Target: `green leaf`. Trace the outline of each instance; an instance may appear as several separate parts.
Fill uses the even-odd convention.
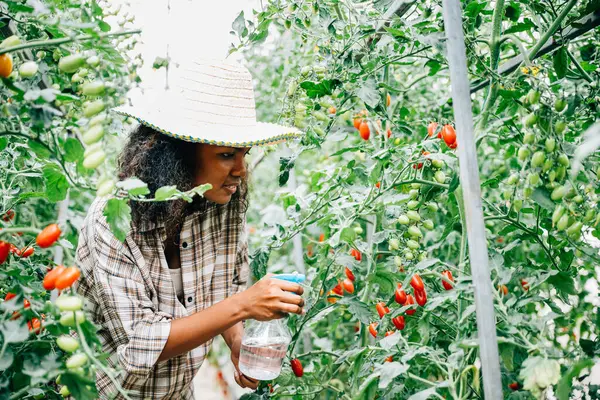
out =
[[[587,360],[582,360],[573,365],[561,379],[558,383],[556,390],[556,395],[559,400],[568,400],[571,392],[572,386],[572,382],[573,378],[578,377],[582,370],[590,367],[594,365],[593,361],[589,359],[585,359]]]
[[[109,199],[103,211],[103,214],[106,218],[112,232],[121,242],[124,242],[127,235],[131,227],[131,209],[127,203],[127,199]]]
[[[2,151],[7,147],[8,143],[8,139],[5,137],[0,137],[0,151]]]
[[[295,157],[280,157],[279,162],[280,167],[279,176],[279,186],[283,186],[288,182],[290,170],[294,167],[295,161]]]
[[[548,210],[553,211],[555,207],[554,203],[551,199],[549,193],[545,188],[537,187],[534,191],[532,195],[532,199],[538,204],[542,207]]]
[[[328,96],[332,95],[334,89],[341,85],[341,81],[335,79],[331,80],[324,80],[319,83],[310,81],[305,81],[300,84],[301,88],[305,89],[308,97],[313,99],[324,96]]]
[[[3,322],[0,326],[0,332],[2,335],[4,343],[17,343],[25,341],[28,337],[29,334],[28,329],[26,324],[19,320],[8,320]]]
[[[441,68],[442,66],[438,61],[434,60],[430,60],[425,63],[425,66],[429,68],[429,72],[428,75],[431,76],[435,75]]]
[[[503,344],[501,347],[500,355],[505,366],[507,370],[512,371],[514,370],[514,362],[513,364],[514,356],[514,347],[511,345],[507,345]]]
[[[452,176],[450,183],[449,182],[448,194],[453,193],[458,187],[460,183],[459,176],[459,174],[458,173],[454,173]]]
[[[165,200],[171,197],[177,193],[177,187],[174,185],[170,186],[164,186],[157,189],[155,193],[155,199],[160,201]]]
[[[70,162],[76,162],[82,158],[84,151],[83,147],[80,142],[80,141],[74,138],[68,138],[64,144],[65,156],[65,161]]]
[[[243,33],[246,31],[247,33],[246,27],[244,13],[242,10],[240,13],[235,19],[232,24],[232,28],[238,35],[244,37]]]
[[[208,184],[202,184],[198,186],[195,187],[191,190],[192,194],[197,194],[195,195],[203,196],[205,192],[211,189],[212,189],[212,185],[207,183]]]
[[[270,256],[270,250],[266,247],[261,247],[253,254],[251,263],[250,264],[250,268],[254,277],[257,279],[260,279],[266,274],[268,261]]]
[[[29,148],[39,157],[45,159],[49,159],[52,153],[49,149],[39,142],[34,140],[29,140],[28,143]]]
[[[547,282],[552,285],[553,285],[556,290],[564,294],[568,294],[573,295],[577,294],[573,278],[568,274],[564,272],[560,272],[547,279]]]
[[[565,47],[560,47],[553,55],[553,66],[555,70],[557,76],[560,80],[565,77],[568,70],[569,59],[568,56],[567,51]]]
[[[368,305],[362,302],[355,297],[344,297],[338,301],[338,304],[348,306],[348,311],[362,323],[366,325],[370,324],[372,320],[372,312],[369,308]]]
[[[582,349],[585,353],[587,355],[591,358],[592,358],[599,352],[600,348],[600,342],[596,342],[591,340],[585,339],[580,339],[579,343]]]
[[[378,368],[380,373],[379,389],[384,389],[388,387],[396,377],[404,373],[408,370],[409,366],[396,362],[392,362],[388,363],[384,363]]]
[[[99,22],[98,20],[98,26],[102,32],[108,32],[111,30],[111,26],[107,23],[104,21],[100,20]]]
[[[377,85],[374,79],[370,78],[365,82],[363,84],[359,90],[358,89],[357,95],[363,102],[372,108],[376,107],[380,100],[380,94],[377,88]]]
[[[62,201],[66,198],[67,192],[69,188],[69,184],[66,178],[59,168],[59,167],[54,164],[47,164],[43,169],[43,174],[46,184],[46,195],[49,201],[54,202]]]
[[[131,195],[134,196],[146,195],[150,193],[146,183],[135,177],[133,177],[125,180],[121,181],[116,184],[117,187],[126,191]]]

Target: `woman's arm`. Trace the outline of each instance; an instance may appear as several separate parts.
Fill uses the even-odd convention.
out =
[[[248,289],[224,300],[206,309],[189,316],[172,321],[168,339],[157,361],[163,361],[190,351],[220,334],[242,321],[250,318],[264,321],[283,317],[287,313],[294,313],[301,314],[304,302],[300,296],[303,292],[302,287],[297,284],[281,280],[265,277]]]

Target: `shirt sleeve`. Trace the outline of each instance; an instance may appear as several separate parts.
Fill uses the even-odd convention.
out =
[[[100,300],[98,303],[109,333],[117,345],[117,359],[120,365],[129,375],[124,379],[126,383],[129,379],[146,380],[157,362],[170,334],[172,316],[157,310],[149,295],[149,276],[144,276],[134,261],[131,252],[112,233],[106,223],[96,222],[94,226],[90,256],[94,264],[92,269],[95,283],[95,290]]]
[[[236,253],[234,273],[231,291],[230,292],[230,296],[240,292],[247,288],[249,273],[248,241],[248,236],[246,230],[246,218],[244,217],[240,229],[240,239]]]

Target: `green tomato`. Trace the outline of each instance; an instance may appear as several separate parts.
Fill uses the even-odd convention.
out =
[[[29,61],[24,63],[19,67],[19,73],[21,77],[26,78],[30,78],[37,74],[39,68],[37,63],[33,61]]]
[[[421,188],[422,184],[420,183],[411,183],[410,187],[413,189],[417,189]]]
[[[410,220],[408,216],[406,215],[400,215],[397,221],[399,223],[403,225],[408,225],[410,222]]]
[[[528,199],[532,196],[533,192],[533,188],[529,187],[525,187],[523,190],[523,194],[526,199]]]
[[[312,67],[310,66],[303,66],[300,72],[302,76],[306,76],[311,73],[312,69]]]
[[[434,224],[432,220],[430,219],[426,219],[428,220],[423,221],[423,227],[428,230],[433,230],[434,228]]]
[[[504,192],[503,190],[502,196],[504,200],[510,200],[512,196],[513,192],[510,190],[505,190]]]
[[[568,190],[568,188],[564,186],[558,186],[553,190],[551,194],[551,198],[553,201],[557,201],[562,200],[563,197],[567,194]]]
[[[406,242],[407,247],[414,250],[418,249],[420,246],[418,242],[414,240],[410,239]]]
[[[558,181],[561,181],[565,178],[566,174],[566,168],[563,166],[561,166],[556,169],[556,177]]]
[[[439,169],[443,167],[444,165],[444,164],[443,160],[437,159],[432,159],[431,162],[432,166],[435,168]]]
[[[537,91],[533,89],[532,89],[528,92],[527,96],[526,100],[527,100],[529,104],[533,105],[538,103],[540,98],[540,93]]]
[[[569,217],[566,213],[559,218],[559,219],[556,225],[557,230],[560,231],[561,231],[567,228],[568,224]]]
[[[547,159],[542,167],[542,171],[545,172],[546,172],[552,168],[554,164],[552,159]]]
[[[84,158],[83,165],[86,168],[91,169],[95,169],[100,165],[103,163],[106,158],[106,154],[102,149],[91,154],[86,158]]]
[[[395,256],[394,259],[394,264],[399,268],[403,265],[402,258],[399,256]]]
[[[111,194],[114,188],[115,184],[113,180],[108,179],[108,180],[101,181],[97,186],[97,190],[96,195],[99,197],[103,197],[108,195]]]
[[[414,259],[414,256],[411,251],[407,250],[404,254],[404,258],[409,261]]]
[[[552,224],[555,225],[556,225],[560,218],[564,215],[565,211],[565,209],[562,205],[558,205],[554,210],[553,214],[552,215]]]
[[[530,155],[530,150],[525,146],[521,146],[523,147],[520,147],[517,154],[520,161],[523,162],[528,159],[528,158]]]
[[[531,114],[527,115],[524,122],[526,127],[530,128],[534,126],[537,122],[538,120],[538,116],[534,113],[529,113]]]
[[[568,227],[566,231],[569,236],[573,236],[577,237],[580,234],[583,227],[583,225],[580,221],[576,221]]]
[[[327,116],[327,115],[320,111],[313,111],[312,114],[314,118],[320,121],[325,122],[329,120],[329,119]]]
[[[320,136],[324,136],[325,134],[325,132],[320,126],[314,125],[312,127],[315,133]]]
[[[570,163],[569,158],[563,153],[561,154],[560,154],[558,158],[558,162],[565,167],[569,167]]]
[[[12,35],[3,40],[0,44],[0,48],[6,48],[16,46],[20,44],[21,42],[18,36],[14,35]]]
[[[286,93],[288,97],[293,97],[296,91],[298,84],[296,80],[293,80],[288,84],[287,93]]]
[[[409,219],[409,220],[417,222],[421,220],[421,218],[418,212],[413,210],[409,210],[406,214],[406,215]]]
[[[584,201],[584,199],[582,195],[577,195],[573,198],[573,202],[575,202],[577,204],[582,204]]]
[[[83,108],[83,115],[88,118],[90,118],[98,114],[104,110],[105,108],[105,104],[103,100],[99,99],[100,100],[89,101],[84,103]]]
[[[434,174],[434,178],[436,182],[440,183],[444,183],[446,179],[446,176],[444,172],[442,171],[438,171]]]
[[[78,325],[82,323],[86,320],[85,315],[83,311],[76,311],[75,313],[73,312],[64,312],[62,313],[59,321],[61,325],[68,327],[75,327],[77,322]]]
[[[554,151],[556,146],[556,142],[554,138],[547,138],[545,141],[545,148],[547,152],[552,152]]]
[[[419,205],[419,201],[412,200],[407,203],[407,206],[409,210],[413,210],[417,208]]]
[[[356,226],[353,228],[354,232],[358,235],[361,235],[363,232],[363,228],[360,226]]]
[[[91,67],[96,67],[100,64],[100,60],[98,56],[91,56],[86,59],[86,63]]]
[[[554,128],[555,128],[555,132],[558,134],[563,134],[567,127],[567,124],[563,121],[557,121]]]
[[[519,181],[519,175],[515,173],[510,176],[507,181],[507,184],[512,185],[517,185]]]
[[[82,309],[83,303],[82,299],[80,297],[67,295],[60,295],[55,301],[56,306],[62,311],[77,311]]]
[[[533,154],[531,162],[531,166],[534,168],[541,167],[545,160],[545,155],[542,151],[538,151]]]
[[[513,205],[514,208],[517,213],[522,209],[523,204],[523,200],[517,199],[519,200],[514,200]]]
[[[566,100],[558,98],[555,102],[554,105],[554,107],[555,111],[560,112],[561,112],[566,108],[567,104]]]
[[[86,148],[83,155],[84,158],[88,157],[88,156],[97,151],[102,149],[104,145],[105,144],[101,142],[97,142],[87,147]]]
[[[90,127],[82,136],[82,140],[86,145],[90,145],[95,143],[102,139],[105,133],[104,126],[100,124],[101,125],[95,125]]]
[[[423,235],[419,228],[413,225],[408,228],[408,232],[410,236],[418,238],[422,237]]]
[[[411,189],[409,192],[409,198],[414,200],[415,199],[419,196],[419,190],[415,189]]]
[[[104,82],[97,80],[92,82],[88,82],[82,85],[82,91],[83,95],[90,96],[97,96],[103,94],[105,90],[105,86]]]
[[[58,347],[62,350],[68,353],[72,353],[78,349],[79,347],[79,341],[76,339],[68,335],[60,335],[56,340]]]
[[[83,56],[79,54],[75,54],[63,57],[60,59],[58,67],[61,72],[68,73],[73,73],[77,71],[85,62],[85,60]]]
[[[583,219],[585,223],[586,222],[587,223],[591,221],[595,218],[596,214],[595,210],[594,209],[590,209],[588,210],[587,210]]]
[[[536,186],[539,184],[540,180],[540,175],[537,173],[530,173],[528,177],[528,181],[532,186]]]
[[[535,135],[532,133],[527,133],[524,135],[523,142],[525,144],[533,144],[535,141]]]
[[[394,141],[394,145],[396,145],[396,146],[401,144],[401,142],[400,138],[396,138]]]
[[[426,208],[431,212],[437,212],[439,208],[437,204],[438,203],[432,202],[428,203],[427,202]]]
[[[79,368],[85,365],[88,361],[88,356],[84,353],[78,353],[71,356],[67,359],[65,363],[67,368],[70,369],[74,369]]]
[[[550,183],[551,181],[551,183],[555,181],[556,177],[556,171],[553,170],[548,173],[548,179]]]
[[[67,386],[62,386],[59,393],[64,397],[66,398],[67,397],[71,394]]]
[[[389,240],[389,246],[388,246],[390,251],[398,250],[400,245],[399,239],[393,238]]]

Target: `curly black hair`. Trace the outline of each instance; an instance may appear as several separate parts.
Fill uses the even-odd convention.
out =
[[[149,197],[153,197],[157,189],[163,186],[173,185],[182,191],[190,190],[195,186],[194,181],[196,159],[195,146],[185,141],[165,135],[143,124],[139,124],[131,130],[127,143],[118,158],[118,177],[120,181],[132,177],[137,177],[146,183],[150,191]],[[142,221],[156,222],[160,219],[164,220],[167,238],[173,238],[178,234],[186,215],[191,212],[205,209],[209,201],[202,197],[196,197],[192,204],[182,200],[159,202],[130,202],[133,225],[139,225]],[[248,207],[248,176],[242,179],[239,190],[233,195],[231,201],[225,205],[217,205],[217,207],[229,207],[239,218],[237,222],[241,224]]]

